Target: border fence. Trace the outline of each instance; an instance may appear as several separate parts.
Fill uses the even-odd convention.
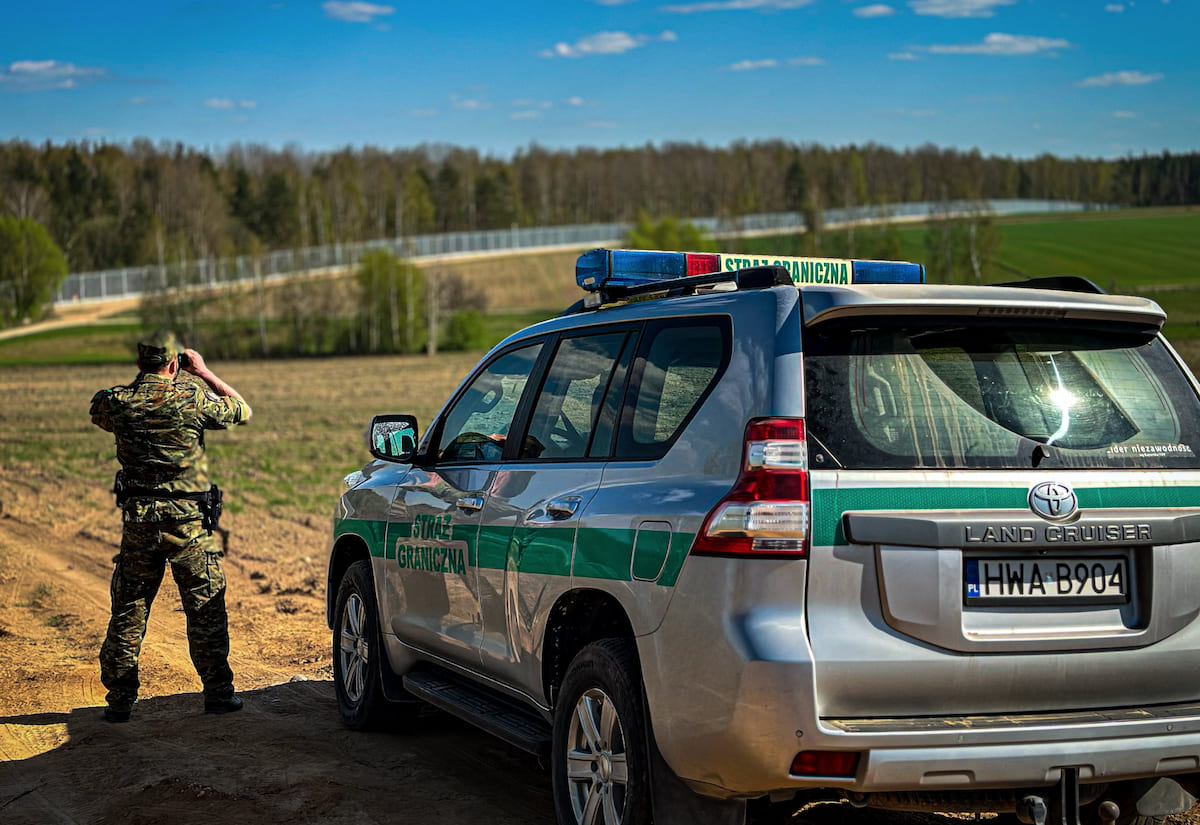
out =
[[[274,251],[255,256],[204,259],[67,275],[55,299],[55,305],[131,298],[172,285],[211,286],[261,279],[269,282],[291,276],[354,267],[367,252],[383,249],[416,261],[456,258],[492,254],[545,251],[557,248],[579,248],[619,244],[632,227],[632,223],[600,223],[559,226],[445,233]],[[1028,200],[995,200],[987,201],[932,201],[832,209],[823,212],[824,227],[834,229],[852,224],[914,221],[978,212],[997,216],[1102,210],[1112,206],[1066,201]],[[805,221],[799,212],[779,212],[723,218],[688,218],[693,225],[718,238],[804,231]]]

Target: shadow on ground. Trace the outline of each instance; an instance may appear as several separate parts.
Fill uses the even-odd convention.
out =
[[[204,715],[199,694],[179,695],[140,700],[129,724],[106,724],[100,707],[78,708],[70,712],[0,717],[0,732],[17,745],[37,728],[66,725],[66,742],[46,753],[0,762],[0,821],[8,825],[50,825],[57,823],[212,825],[293,822],[350,823],[439,822],[490,825],[553,823],[553,810],[548,777],[532,758],[442,714],[430,714],[410,728],[373,733],[350,732],[341,725],[330,682],[301,681],[241,694],[247,703],[244,711],[224,716]]]
[[[533,758],[451,717],[432,710],[415,723],[364,734],[342,727],[330,681],[296,681],[240,694],[247,704],[243,712],[222,716],[205,715],[197,693],[140,700],[128,724],[105,723],[100,707],[77,708],[68,713],[43,713],[0,717],[0,753],[11,757],[0,763],[0,823],[7,825],[263,825],[287,822],[357,825],[392,823],[452,823],[456,825],[553,825],[553,805],[548,775]],[[927,815],[855,810],[844,804],[824,804],[780,820],[797,825],[914,825],[948,820]],[[12,753],[43,751],[46,742],[62,740],[65,725],[65,742],[28,758],[11,758]]]

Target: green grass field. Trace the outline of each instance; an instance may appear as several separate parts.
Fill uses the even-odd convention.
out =
[[[1040,276],[1073,275],[1088,278],[1107,292],[1147,296],[1158,302],[1169,315],[1165,331],[1171,340],[1200,338],[1200,209],[1153,209],[1007,218],[996,222],[1001,240],[993,271],[993,282]],[[925,226],[908,226],[898,230],[902,259],[921,262],[926,258]],[[755,239],[746,251],[800,254],[801,236]],[[830,248],[845,248],[845,231],[827,233]],[[872,230],[859,229],[860,238]]]
[[[1200,209],[1147,209],[1006,218],[996,222],[1001,239],[993,270],[993,281],[1050,275],[1076,275],[1088,278],[1107,291],[1143,295],[1158,301],[1168,313],[1167,334],[1172,340],[1200,339]],[[438,266],[445,271],[453,271],[487,295],[492,311],[486,316],[486,341],[489,346],[522,327],[560,312],[576,295],[573,269],[574,253],[559,252]],[[0,367],[128,363],[138,331],[135,313],[126,312],[112,323],[66,328],[0,341]],[[762,254],[802,255],[804,237],[793,235],[742,240],[729,248]],[[896,230],[903,259],[921,261],[926,257],[924,226],[905,226]],[[847,248],[845,232],[826,232],[825,247],[834,250]],[[859,244],[869,244],[872,228],[857,229]]]

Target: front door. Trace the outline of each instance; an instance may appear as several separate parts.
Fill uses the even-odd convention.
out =
[[[543,345],[538,342],[501,353],[481,368],[431,428],[428,452],[402,483],[390,510],[387,541],[388,586],[383,589],[390,603],[382,606],[390,618],[391,629],[403,642],[469,666],[477,666],[480,628],[479,571],[478,546],[483,511],[498,477],[504,445]]]

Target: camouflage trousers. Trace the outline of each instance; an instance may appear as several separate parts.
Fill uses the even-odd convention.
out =
[[[200,520],[125,524],[111,586],[112,613],[105,640],[100,651],[101,681],[108,690],[108,706],[122,710],[131,709],[139,691],[138,659],[151,607],[169,563],[186,615],[190,656],[203,684],[205,700],[223,701],[233,697],[233,675],[228,663],[229,641],[225,594],[226,584],[217,543],[202,529]]]

